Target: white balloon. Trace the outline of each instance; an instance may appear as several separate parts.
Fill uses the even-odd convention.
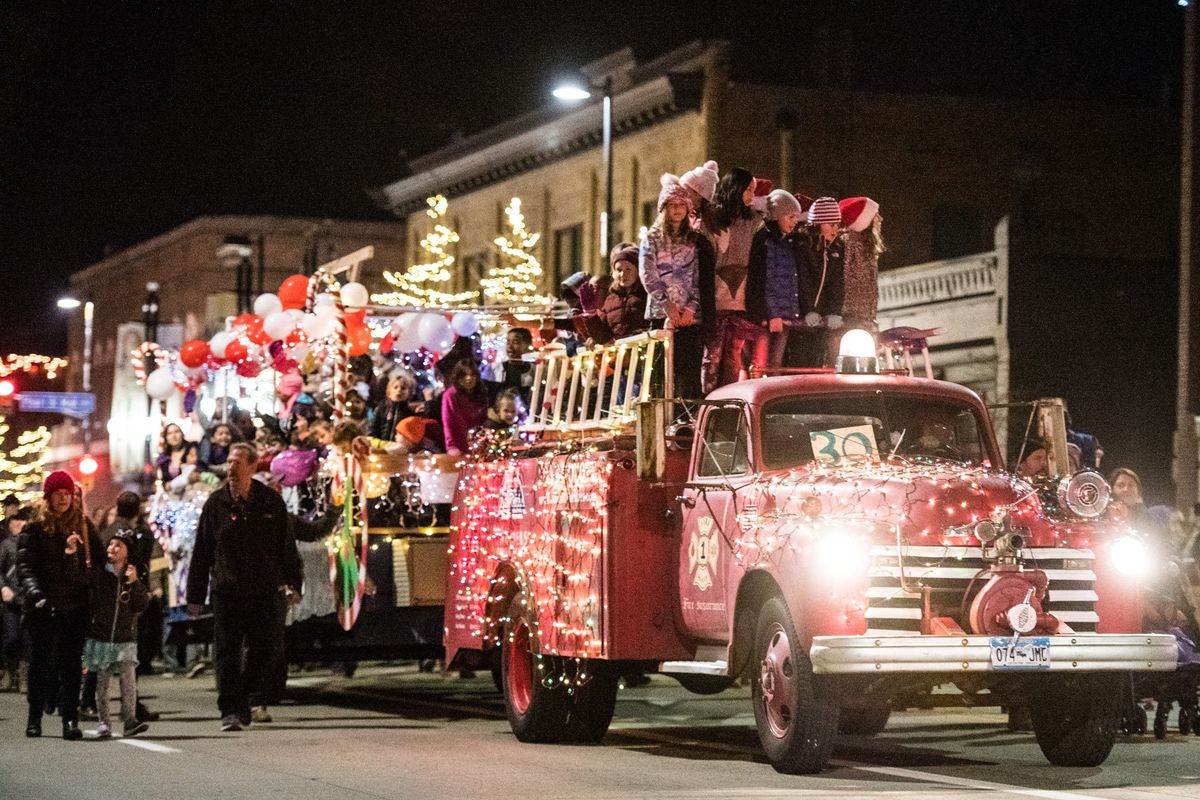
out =
[[[432,313],[424,313],[416,326],[418,337],[421,345],[433,352],[444,352],[452,346],[455,338],[454,333],[448,320],[440,314]]]
[[[171,371],[165,367],[160,367],[147,375],[145,386],[147,394],[152,398],[158,400],[164,400],[170,397],[176,390],[173,377]]]
[[[286,312],[281,311],[270,315],[264,320],[263,329],[273,340],[282,340],[294,329],[295,325],[292,319]]]
[[[291,348],[288,354],[291,358],[297,362],[301,362],[310,354],[310,348],[307,343],[301,342]]]
[[[396,352],[406,353],[415,351],[422,345],[417,327],[422,315],[414,312],[406,312],[397,317],[393,324],[393,330],[395,334],[394,347]]]
[[[451,326],[454,332],[460,336],[466,337],[475,334],[479,329],[479,321],[473,313],[466,311],[461,311],[454,314],[451,321]]]
[[[258,296],[254,303],[254,313],[259,316],[264,318],[272,314],[277,313],[283,310],[282,302],[277,295],[271,293],[267,293]]]
[[[344,285],[341,289],[341,298],[344,306],[351,308],[361,308],[366,306],[369,301],[369,294],[365,286],[357,282],[352,282]]]
[[[327,292],[319,293],[314,302],[314,311],[324,308],[334,309],[335,301],[333,296]]]
[[[283,312],[283,313],[291,318],[294,326],[298,326],[305,316],[305,312],[300,309],[289,309]]]
[[[301,328],[310,339],[318,339],[328,335],[332,331],[333,317],[326,315],[309,314],[305,316],[301,323]]]
[[[209,346],[212,353],[219,358],[224,358],[227,346],[235,339],[234,334],[223,331],[214,335],[209,342]]]

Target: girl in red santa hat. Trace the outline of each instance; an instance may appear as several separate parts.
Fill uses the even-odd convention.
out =
[[[882,218],[879,212],[879,204],[867,197],[853,197],[839,201],[845,240],[844,285],[842,316],[847,327],[868,329],[873,332],[877,330],[876,320],[878,307],[878,258],[885,250],[881,232]]]

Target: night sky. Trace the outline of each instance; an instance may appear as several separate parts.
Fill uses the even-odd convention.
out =
[[[379,216],[362,190],[403,176],[406,153],[412,156],[544,103],[555,76],[627,44],[644,60],[698,37],[723,37],[735,42],[735,77],[795,84],[811,83],[810,44],[818,27],[854,31],[854,86],[863,89],[1086,97],[1112,104],[1178,102],[1182,12],[1174,1],[1017,3],[974,2],[700,3],[489,3],[485,2],[267,3],[170,2],[106,4],[44,2],[0,4],[0,250],[7,287],[0,295],[0,351],[63,351],[66,326],[36,324],[66,287],[67,275],[105,255],[206,213],[290,213],[337,217]]]

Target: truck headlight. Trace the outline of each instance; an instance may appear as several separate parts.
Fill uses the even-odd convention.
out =
[[[814,556],[812,564],[817,578],[828,583],[840,584],[865,576],[869,565],[869,556],[866,542],[862,535],[840,530],[832,530],[820,534],[814,545]]]
[[[1088,519],[1093,519],[1102,515],[1108,507],[1111,493],[1109,485],[1097,472],[1082,471],[1061,480],[1056,491],[1058,503],[1077,516]]]
[[[1149,552],[1145,544],[1141,539],[1131,536],[1124,536],[1114,540],[1110,545],[1109,552],[1113,565],[1118,572],[1130,577],[1142,577],[1148,574],[1150,565]]]

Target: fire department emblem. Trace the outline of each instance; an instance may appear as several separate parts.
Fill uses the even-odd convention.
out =
[[[524,488],[521,481],[519,469],[516,465],[510,465],[505,473],[500,491],[500,501],[497,511],[498,516],[505,519],[524,519],[526,508]]]
[[[700,517],[697,521],[697,527],[693,530],[688,551],[690,570],[693,574],[693,583],[700,591],[705,591],[713,585],[719,556],[718,535],[714,529],[714,520],[710,517]]]

